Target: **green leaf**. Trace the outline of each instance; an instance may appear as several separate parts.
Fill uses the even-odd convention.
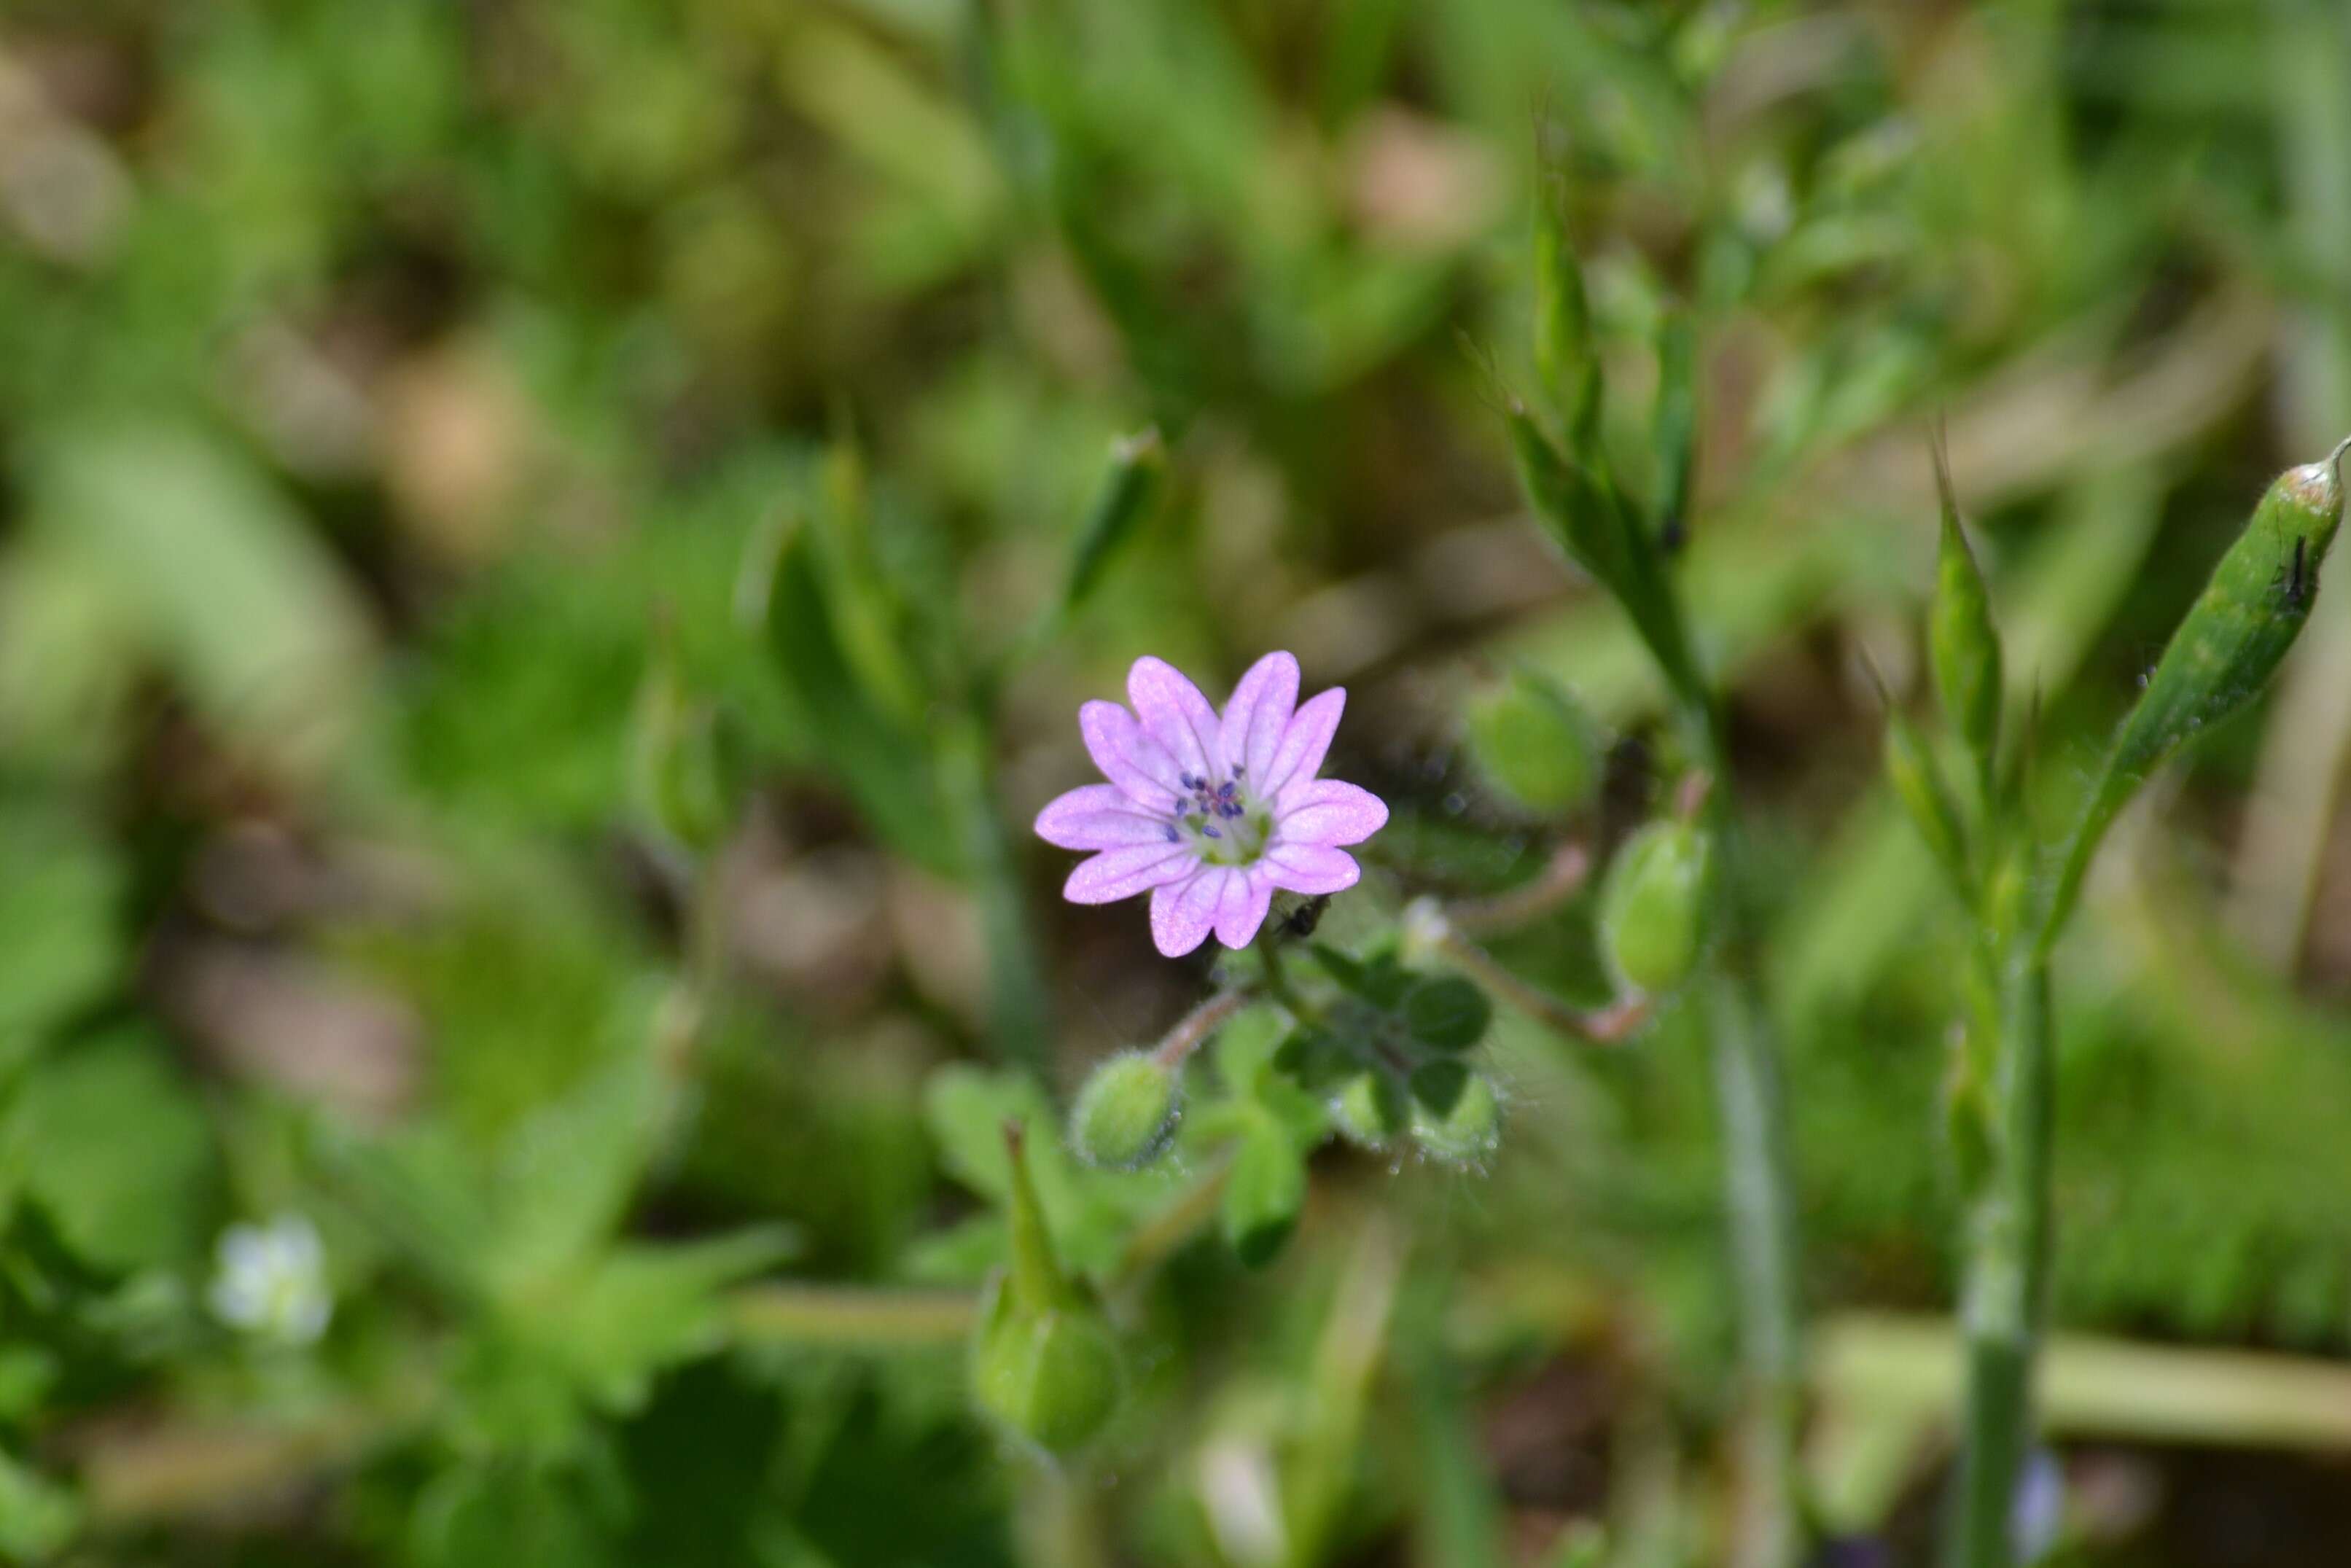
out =
[[[117,1271],[189,1261],[202,1253],[214,1192],[213,1143],[208,1126],[187,1087],[177,1081],[152,1042],[139,1035],[117,1035],[84,1045],[36,1069],[24,1082],[9,1116],[10,1143],[29,1197],[42,1207],[65,1243],[93,1266]]]
[[[893,716],[889,706],[862,677],[843,643],[844,629],[806,529],[793,529],[781,542],[769,585],[765,622],[768,643],[786,684],[818,737],[822,757],[879,835],[895,850],[941,874],[960,875],[967,856],[956,817],[941,801],[931,751],[922,733]]]
[[[1456,976],[1446,976],[1418,982],[1405,997],[1402,1014],[1414,1039],[1433,1049],[1448,1051],[1466,1051],[1482,1040],[1491,1019],[1491,1005],[1482,990],[1468,979]]]
[[[1064,612],[1077,610],[1098,583],[1109,564],[1152,515],[1165,475],[1165,450],[1156,428],[1147,428],[1113,444],[1109,472],[1077,538],[1062,597]]]
[[[1413,1098],[1439,1119],[1448,1116],[1461,1100],[1471,1076],[1467,1066],[1457,1061],[1438,1061],[1425,1064],[1412,1072],[1409,1082]]]
[[[1932,451],[1940,507],[1937,584],[1930,614],[1929,644],[1937,691],[1945,714],[1968,748],[1989,798],[2000,725],[2002,691],[2001,639],[1992,620],[1985,581],[1965,534],[1945,452],[1938,441]]]
[[[1308,1190],[1305,1166],[1285,1126],[1271,1114],[1261,1112],[1248,1118],[1234,1154],[1220,1207],[1223,1233],[1241,1262],[1253,1269],[1270,1261],[1280,1250],[1295,1227]]]
[[[5,1066],[13,1043],[29,1046],[32,1038],[94,998],[116,978],[120,964],[115,910],[122,891],[123,873],[105,846],[69,818],[44,811],[0,810],[0,1067]]]
[[[39,450],[34,467],[34,514],[91,559],[121,591],[155,653],[165,659],[214,726],[255,753],[297,771],[312,772],[340,755],[367,709],[366,657],[371,641],[363,611],[339,567],[286,497],[236,453],[186,425],[123,423],[77,431]]]
[[[773,1227],[720,1238],[679,1244],[629,1243],[615,1248],[540,1301],[529,1318],[538,1343],[562,1362],[590,1400],[607,1412],[624,1413],[641,1406],[658,1371],[721,1345],[725,1325],[723,1291],[775,1266],[792,1252],[789,1233]]]
[[[26,1563],[46,1561],[69,1542],[80,1524],[80,1512],[70,1495],[5,1453],[0,1453],[0,1559]]]

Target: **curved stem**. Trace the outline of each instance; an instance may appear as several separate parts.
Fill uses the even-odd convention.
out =
[[[1580,841],[1568,841],[1556,847],[1542,871],[1527,883],[1488,898],[1447,904],[1444,914],[1452,929],[1473,936],[1516,929],[1554,910],[1574,896],[1589,879],[1593,859],[1588,846]]]
[[[1221,992],[1200,1003],[1167,1031],[1153,1052],[1154,1061],[1170,1069],[1180,1065],[1224,1023],[1259,997],[1255,991],[1247,988],[1237,988]]]

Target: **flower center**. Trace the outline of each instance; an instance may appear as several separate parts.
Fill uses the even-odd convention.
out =
[[[1168,842],[1188,842],[1207,864],[1239,867],[1254,863],[1262,853],[1271,831],[1271,816],[1246,789],[1245,767],[1234,763],[1229,778],[1217,781],[1206,776],[1181,775],[1181,781],[1188,795],[1178,796],[1167,826]]]

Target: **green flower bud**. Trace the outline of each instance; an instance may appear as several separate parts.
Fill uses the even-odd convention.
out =
[[[1096,1435],[1115,1413],[1123,1387],[1119,1345],[1102,1312],[1089,1306],[1029,1311],[1021,1304],[1008,1277],[996,1280],[985,1302],[971,1364],[973,1395],[981,1407],[1018,1434],[1058,1454],[1078,1448]]]
[[[1295,1226],[1308,1190],[1304,1163],[1287,1129],[1271,1114],[1259,1110],[1245,1123],[1227,1181],[1221,1206],[1222,1230],[1242,1263],[1254,1268],[1268,1261],[1278,1252]]]
[[[1073,1448],[1097,1433],[1116,1411],[1123,1381],[1117,1340],[1089,1291],[1061,1270],[1029,1174],[1020,1128],[1008,1124],[1010,1263],[992,1280],[975,1335],[970,1365],[973,1395],[979,1406],[1020,1435],[1057,1453]]]
[[[1991,616],[1985,583],[1961,523],[1946,455],[1938,443],[1932,451],[1940,503],[1940,532],[1936,588],[1929,617],[1930,655],[1937,692],[1945,715],[1965,742],[1988,794],[1998,741],[2002,688],[2001,643]]]
[[[1470,1075],[1448,1111],[1440,1115],[1416,1102],[1412,1115],[1412,1133],[1416,1143],[1429,1156],[1456,1165],[1473,1165],[1489,1156],[1499,1145],[1499,1101],[1490,1081],[1482,1074]]]
[[[1399,1092],[1395,1081],[1386,1074],[1364,1071],[1347,1081],[1332,1099],[1330,1107],[1334,1126],[1348,1142],[1373,1152],[1385,1152],[1405,1129],[1409,1113],[1408,1098]]]
[[[1109,1169],[1132,1170],[1156,1159],[1172,1139],[1178,1119],[1178,1083],[1176,1071],[1144,1051],[1129,1051],[1107,1059],[1094,1069],[1074,1102],[1068,1137],[1073,1152],[1091,1165]]]
[[[2273,484],[2248,525],[2219,563],[2203,592],[2175,632],[2136,706],[2126,716],[2067,853],[2039,945],[2045,950],[2069,915],[2084,876],[2108,826],[2149,776],[2192,735],[2239,712],[2265,685],[2308,619],[2317,591],[2319,571],[2341,522],[2344,502],[2340,465],[2348,440],[2325,460],[2290,469]]]
[[[1520,810],[1538,815],[1564,815],[1590,804],[1601,782],[1603,741],[1598,724],[1558,684],[1531,672],[1518,672],[1471,701],[1467,718],[1470,753],[1482,778],[1495,792]]]
[[[1635,833],[1618,853],[1602,896],[1600,928],[1604,951],[1614,971],[1625,987],[1646,995],[1670,990],[1689,973],[1698,956],[1704,933],[1712,859],[1710,837],[1692,824],[1678,820],[1652,822]]]

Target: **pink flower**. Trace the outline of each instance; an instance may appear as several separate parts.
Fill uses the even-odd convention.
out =
[[[1363,842],[1386,822],[1384,802],[1356,785],[1316,779],[1344,706],[1344,689],[1334,688],[1298,706],[1299,667],[1292,654],[1278,651],[1262,658],[1243,676],[1219,716],[1191,681],[1161,659],[1145,656],[1133,664],[1127,686],[1134,711],[1107,701],[1086,702],[1080,711],[1080,728],[1093,761],[1111,782],[1075,789],[1050,802],[1036,819],[1039,836],[1062,848],[1099,852],[1072,870],[1064,896],[1081,904],[1109,903],[1149,890],[1154,941],[1168,957],[1190,953],[1212,932],[1228,948],[1246,946],[1259,930],[1276,888],[1311,895],[1334,893],[1355,884],[1361,869],[1341,847]]]

